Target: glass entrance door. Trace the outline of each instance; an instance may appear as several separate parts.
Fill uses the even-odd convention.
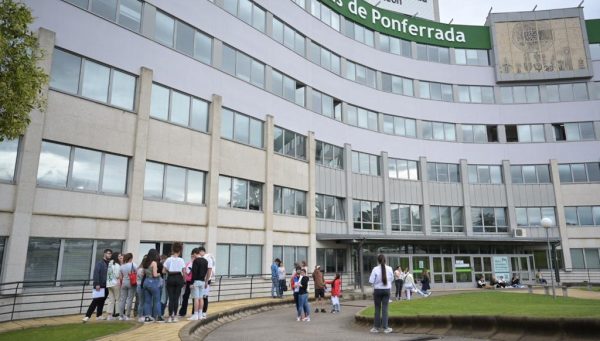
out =
[[[522,284],[524,281],[528,281],[533,278],[533,273],[531,263],[528,261],[533,257],[523,256],[515,256],[511,258],[512,276],[519,276]]]
[[[452,287],[454,282],[455,282],[454,277],[453,270],[452,257],[446,256],[439,257],[433,256],[433,260],[432,279],[436,286],[447,287]]]
[[[427,256],[413,256],[412,259],[412,272],[416,283],[420,282],[420,280],[422,277],[423,270],[428,269],[429,271],[430,267],[430,258]]]
[[[386,256],[387,262],[389,266],[390,266],[395,270],[399,265],[404,270],[409,267],[410,261],[410,260],[408,256],[387,255]]]
[[[478,280],[481,275],[484,275],[485,281],[489,283],[491,279],[492,273],[492,266],[491,257],[484,257],[477,256],[473,257],[474,267],[475,277],[476,275],[475,281]]]

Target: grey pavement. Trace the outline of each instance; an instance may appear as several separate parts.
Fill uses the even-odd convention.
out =
[[[369,332],[370,327],[354,324],[354,315],[363,308],[374,303],[370,301],[348,301],[342,303],[340,314],[330,314],[330,305],[326,305],[327,313],[314,313],[315,306],[311,303],[312,310],[310,316],[311,322],[296,322],[296,311],[294,306],[286,306],[266,312],[253,315],[226,324],[218,328],[208,335],[205,340],[215,341],[230,340],[249,340],[278,341],[285,339],[310,340],[310,339],[354,341],[373,340],[399,340],[403,341],[416,340],[476,341],[481,339],[439,336],[419,334],[403,334],[396,331],[389,334],[378,333],[374,334]]]

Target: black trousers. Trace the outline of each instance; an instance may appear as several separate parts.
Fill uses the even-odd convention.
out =
[[[190,289],[191,283],[187,282],[186,281],[184,288],[184,293],[182,297],[181,307],[179,311],[179,316],[185,316],[187,315],[188,303],[191,291]]]
[[[104,297],[96,298],[94,298],[89,306],[85,316],[87,317],[91,317],[93,313],[94,310],[97,310],[96,316],[98,317],[102,316],[103,310],[104,305],[107,297],[108,297],[108,291],[105,287],[101,288],[105,290]]]
[[[173,316],[177,313],[178,309],[179,298],[184,282],[182,275],[179,273],[174,274],[170,273],[167,279],[167,283],[166,284],[167,288],[168,300],[168,306],[169,316]]]
[[[395,290],[396,288],[395,294],[395,298],[401,298],[402,295],[401,294],[403,286],[404,281],[401,279],[397,279],[394,281],[395,285]]]

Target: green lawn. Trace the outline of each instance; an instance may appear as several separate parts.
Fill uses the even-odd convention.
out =
[[[600,317],[600,301],[571,298],[557,297],[555,301],[549,296],[518,293],[487,291],[481,292],[445,295],[436,297],[434,292],[430,298],[419,299],[408,301],[395,301],[389,305],[389,316],[420,315],[497,315],[520,316],[555,317]],[[373,316],[374,308],[370,307],[360,312],[364,316]]]
[[[591,288],[591,291],[600,292],[600,287],[594,286],[592,287]],[[587,288],[589,287],[578,287],[575,289],[587,291],[590,290],[590,289]]]
[[[0,333],[0,341],[28,340],[59,341],[76,341],[87,340],[119,332],[134,327],[134,323],[92,323],[84,324],[81,323],[77,324],[69,324],[43,327]]]

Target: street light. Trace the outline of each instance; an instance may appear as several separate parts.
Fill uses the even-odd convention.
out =
[[[553,299],[557,298],[556,297],[555,294],[554,281],[553,272],[554,272],[552,259],[550,242],[549,241],[549,228],[553,226],[553,220],[550,218],[546,217],[541,220],[541,225],[545,228],[547,240],[548,254],[548,259],[550,266],[550,273]]]

